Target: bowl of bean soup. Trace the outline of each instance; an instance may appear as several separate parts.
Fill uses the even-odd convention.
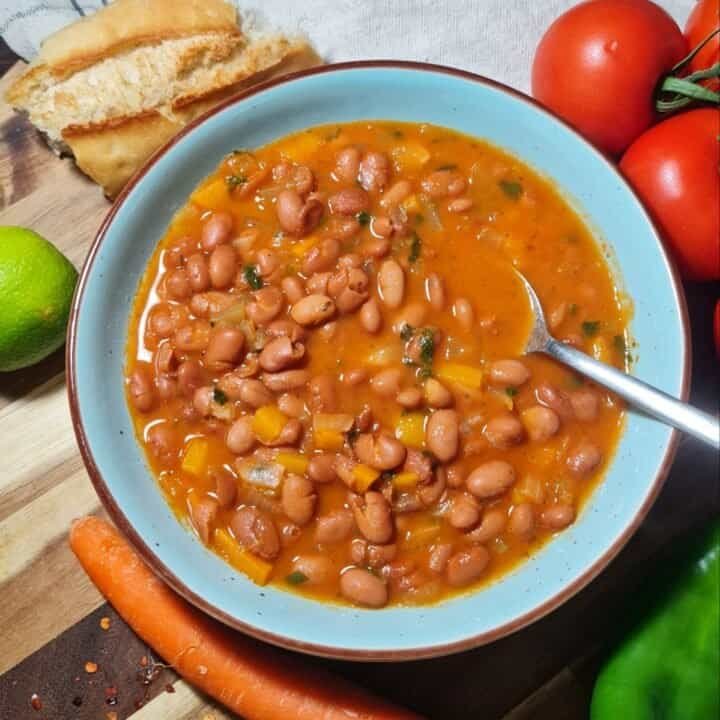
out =
[[[196,122],[155,156],[115,203],[96,238],[75,299],[68,351],[71,407],[82,452],[103,504],[153,568],[181,594],[227,624],[270,642],[315,654],[356,659],[398,660],[446,654],[492,641],[538,619],[583,587],[608,564],[641,522],[661,487],[677,443],[673,431],[627,408],[616,396],[545,357],[522,354],[532,315],[517,269],[535,286],[556,337],[683,398],[687,392],[687,322],[679,285],[650,219],[610,162],[561,122],[520,93],[471,74],[425,64],[370,62],[323,67],[254,88]]]

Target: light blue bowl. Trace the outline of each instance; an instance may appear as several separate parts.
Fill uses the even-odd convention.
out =
[[[688,384],[688,350],[686,313],[677,280],[650,219],[612,164],[573,131],[523,95],[472,74],[427,65],[371,62],[324,67],[252,90],[191,126],[155,157],[117,201],[101,227],[83,271],[74,306],[68,348],[70,401],[78,439],[93,482],[109,513],[154,568],[181,594],[224,622],[264,640],[309,653],[353,659],[408,659],[451,653],[494,640],[540,618],[578,591],[601,571],[629,539],[657,496],[674,453],[677,438],[667,427],[632,412],[617,453],[604,480],[577,522],[521,567],[485,589],[434,606],[373,611],[323,604],[269,587],[257,587],[203,547],[171,514],[136,442],[123,391],[123,367],[131,304],[147,262],[173,215],[194,188],[232,147],[256,147],[297,130],[323,123],[375,119],[436,123],[491,141],[555,181],[614,253],[622,284],[634,300],[632,334],[638,343],[637,376],[672,394],[686,399]]]

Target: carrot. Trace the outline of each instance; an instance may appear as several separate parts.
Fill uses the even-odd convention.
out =
[[[70,534],[70,545],[86,572],[101,592],[131,627],[186,680],[248,720],[418,720],[420,716],[395,706],[340,678],[310,665],[310,661],[290,655],[232,631],[200,611],[172,591],[148,568],[137,553],[115,528],[101,518],[85,517],[74,522]]]

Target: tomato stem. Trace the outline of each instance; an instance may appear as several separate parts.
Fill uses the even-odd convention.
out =
[[[706,37],[684,58],[671,69],[670,74],[663,79],[657,90],[655,106],[659,113],[668,113],[680,109],[695,101],[705,102],[715,105],[720,105],[720,94],[701,84],[704,80],[720,77],[720,63],[683,77],[676,76],[703,48],[711,39],[720,33],[720,28],[716,28]]]

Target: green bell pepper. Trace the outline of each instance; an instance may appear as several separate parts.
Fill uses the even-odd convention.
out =
[[[720,716],[720,521],[716,521],[690,543],[682,557],[685,561],[675,566],[675,572],[664,572],[659,584],[650,584],[641,594],[655,602],[616,650],[599,674],[594,690],[591,707],[591,720],[717,720]]]

